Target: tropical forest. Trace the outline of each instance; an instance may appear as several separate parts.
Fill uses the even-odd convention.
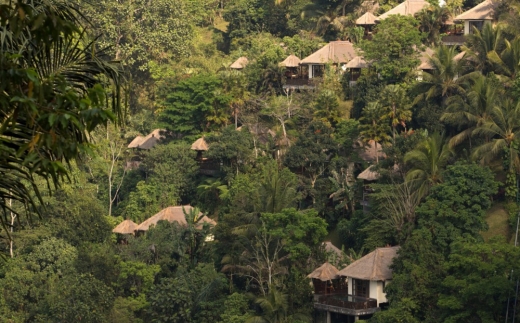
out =
[[[315,323],[439,323],[520,323],[520,39],[520,0],[179,0],[0,0],[0,323]]]

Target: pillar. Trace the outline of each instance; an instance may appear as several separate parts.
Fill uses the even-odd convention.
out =
[[[359,316],[354,316],[354,320],[355,322],[359,321]]]
[[[326,320],[327,323],[331,323],[331,315],[330,311],[327,311],[327,315]]]

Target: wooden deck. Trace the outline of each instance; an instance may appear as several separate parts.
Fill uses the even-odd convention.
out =
[[[317,298],[314,303],[314,308],[320,310],[354,316],[369,315],[381,310],[377,305],[377,301],[376,299],[360,297],[346,294],[334,294],[332,295],[323,295]]]

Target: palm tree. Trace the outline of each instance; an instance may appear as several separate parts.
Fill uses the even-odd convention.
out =
[[[444,168],[448,163],[453,154],[453,152],[443,134],[438,133],[434,133],[418,144],[416,148],[405,155],[404,161],[410,168],[406,175],[406,181],[411,182],[415,184],[421,196],[426,196],[430,187],[441,182],[442,182],[442,173]]]
[[[406,130],[406,122],[411,120],[412,116],[411,105],[408,98],[407,94],[404,88],[399,85],[387,85],[383,90],[381,94],[381,99],[380,101],[385,109],[387,110],[386,118],[390,119],[392,128],[393,140],[395,144],[396,129],[398,125],[402,125]]]
[[[2,179],[0,186],[0,207],[5,212],[17,212],[9,207],[8,201],[14,200],[37,209],[30,188],[35,192],[38,200],[42,202],[33,174],[37,174],[56,185],[69,174],[63,163],[69,163],[83,153],[89,151],[90,133],[99,125],[105,125],[110,121],[122,122],[121,93],[123,77],[119,65],[108,63],[109,59],[106,50],[98,50],[94,42],[87,36],[88,25],[82,26],[79,19],[80,15],[72,5],[66,2],[49,0],[23,0],[3,2],[2,7],[3,22],[0,28],[0,102],[2,117],[0,128],[0,172]],[[4,217],[0,217],[0,222],[5,229]],[[105,96],[111,92],[104,89],[112,90],[110,100]],[[107,106],[107,102],[111,102],[111,110]]]
[[[473,130],[472,135],[477,136],[483,136],[491,139],[475,149],[473,156],[484,163],[488,163],[495,158],[506,149],[508,153],[508,171],[517,173],[520,172],[520,162],[517,149],[515,146],[516,140],[520,135],[520,102],[509,99],[505,99],[495,103],[495,104],[490,110],[490,118],[486,120]]]
[[[510,85],[511,81],[515,79],[518,74],[520,70],[520,38],[517,37],[510,42],[508,40],[504,40],[504,44],[505,48],[499,53],[492,51],[487,54],[489,61],[493,64],[495,73],[506,78],[504,83]]]
[[[377,149],[377,143],[381,144],[386,142],[391,138],[388,134],[389,130],[390,130],[387,124],[383,122],[384,118],[384,110],[381,106],[379,102],[370,102],[364,109],[362,113],[363,117],[359,120],[363,122],[360,126],[360,134],[362,139],[365,143],[369,143],[370,141],[374,141],[374,149]],[[378,155],[376,151],[376,161],[378,164]]]
[[[448,8],[444,6],[443,7],[431,5],[417,13],[415,17],[419,20],[421,33],[422,32],[427,34],[426,41],[429,45],[438,45],[440,42],[440,34],[442,30],[446,25],[445,23],[451,18],[451,14]]]
[[[287,322],[287,317],[289,305],[288,302],[288,296],[285,294],[273,288],[269,292],[266,296],[262,296],[257,298],[255,302],[260,307],[262,311],[262,315],[253,317],[245,321],[248,323],[283,323]]]
[[[458,127],[462,130],[456,135],[450,139],[450,146],[453,147],[458,145],[467,139],[471,140],[471,135],[476,128],[482,125],[490,119],[490,112],[499,96],[498,88],[495,82],[481,75],[476,78],[465,96],[454,96],[448,100],[448,106],[445,113],[441,116],[441,120]]]
[[[448,97],[456,95],[460,95],[465,93],[465,84],[470,79],[478,76],[478,72],[468,72],[465,56],[460,59],[455,58],[459,54],[454,46],[445,46],[443,45],[438,47],[429,62],[433,68],[432,73],[423,73],[423,80],[417,84],[417,90],[420,94],[415,98],[414,104],[423,100],[438,99],[444,106]]]
[[[500,28],[494,28],[491,23],[486,22],[483,27],[482,31],[480,31],[476,28],[473,29],[473,34],[468,36],[467,41],[468,46],[462,46],[462,50],[465,51],[469,62],[473,65],[476,70],[481,71],[485,76],[490,72],[494,71],[493,63],[489,59],[489,55],[494,56],[494,54],[500,52],[504,45],[502,34]]]

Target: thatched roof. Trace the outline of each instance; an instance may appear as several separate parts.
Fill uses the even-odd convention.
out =
[[[183,208],[186,213],[188,213],[192,210],[192,206],[188,205],[184,206],[172,206],[162,210],[158,213],[149,218],[143,222],[137,227],[136,231],[146,231],[152,226],[156,225],[159,221],[164,220],[171,222],[171,223],[176,222],[182,226],[186,226],[187,224]],[[205,216],[203,216],[198,222],[196,227],[199,228],[201,227],[203,223],[209,223],[210,225],[214,225],[217,223]],[[198,216],[203,215],[200,212]]]
[[[298,67],[301,61],[297,56],[293,55],[289,55],[284,61],[279,64],[279,66],[286,67]]]
[[[362,56],[357,56],[355,57],[344,66],[347,68],[368,68],[369,65],[367,63]]]
[[[380,21],[385,19],[392,15],[403,15],[414,16],[418,12],[425,8],[429,7],[430,3],[424,0],[406,0],[398,5],[387,12],[379,16],[375,21]]]
[[[198,222],[196,226],[197,229],[202,229],[205,223],[213,227],[217,225],[217,222],[210,218],[204,215]]]
[[[377,17],[372,13],[371,12],[367,12],[364,14],[356,20],[356,25],[375,25]]]
[[[330,264],[330,263],[326,262],[321,266],[308,275],[307,278],[317,279],[323,281],[328,281],[330,280],[339,278],[338,273],[339,272],[337,268]]]
[[[334,253],[335,254],[340,258],[343,256],[343,252],[338,248],[331,243],[330,241],[327,241],[323,243],[323,245],[326,251],[330,253]]]
[[[358,147],[362,147],[361,151],[358,153],[361,159],[362,159],[367,162],[374,162],[378,159],[386,158],[386,154],[383,151],[381,144],[377,143],[373,140],[368,141],[368,145],[364,145],[362,142],[358,142]]]
[[[466,53],[467,52],[463,51],[462,52],[453,57],[454,62],[455,61],[458,61],[462,59],[465,55]]]
[[[355,49],[352,43],[348,41],[333,41],[331,42],[312,54],[301,61],[301,64],[315,64],[338,63],[346,63],[353,59],[357,54]]]
[[[133,234],[136,229],[138,226],[139,225],[130,220],[125,220],[122,222],[113,229],[112,232],[122,234]]]
[[[359,259],[340,271],[339,271],[338,275],[357,279],[368,280],[383,281],[392,279],[392,270],[390,267],[399,249],[399,246],[391,247],[379,248]]]
[[[209,149],[208,145],[205,140],[204,137],[202,137],[198,139],[191,145],[191,150],[202,151],[206,151]]]
[[[426,48],[425,50],[421,52],[420,60],[421,64],[419,65],[418,69],[425,70],[430,70],[434,69],[430,62],[431,57],[435,54],[434,50],[430,48]]]
[[[380,178],[380,174],[375,170],[375,166],[373,165],[371,165],[361,173],[359,174],[357,178],[360,179],[370,181],[374,181]]]
[[[162,129],[155,129],[154,131],[145,137],[143,137],[139,135],[128,145],[128,149],[129,148],[150,149],[154,147],[157,143],[163,139],[165,137],[160,133],[166,131]]]
[[[241,69],[245,68],[248,63],[248,59],[247,58],[242,56],[243,57],[238,58],[235,62],[230,65],[230,68],[235,69]]]
[[[498,1],[486,0],[476,6],[462,13],[454,18],[455,21],[474,20],[494,20],[494,15],[495,9],[498,5]]]

